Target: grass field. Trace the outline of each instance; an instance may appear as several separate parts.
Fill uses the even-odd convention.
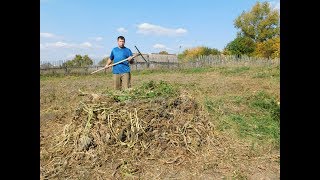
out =
[[[193,68],[181,70],[146,70],[132,72],[132,92],[117,93],[113,91],[113,83],[112,74],[105,74],[74,76],[40,76],[40,118],[41,152],[40,156],[41,170],[41,178],[60,179],[106,179],[119,178],[152,179],[280,179],[280,67],[229,66],[222,67]],[[114,97],[117,103],[127,102],[124,108],[130,109],[137,108],[140,112],[144,111],[143,107],[155,99],[162,98],[163,102],[172,100],[181,94],[188,94],[188,97],[192,97],[198,106],[197,111],[212,123],[213,131],[210,142],[201,147],[198,154],[183,154],[183,158],[177,161],[178,157],[171,161],[158,158],[137,160],[131,163],[139,170],[129,171],[129,163],[122,163],[121,168],[117,165],[121,158],[115,156],[111,156],[99,166],[73,166],[70,159],[62,160],[68,154],[63,151],[53,151],[57,138],[66,133],[66,126],[72,122],[79,104],[84,101],[85,95],[78,95],[82,93],[95,94]],[[137,106],[128,106],[129,102],[139,102]],[[173,108],[172,112],[182,113]],[[61,171],[49,170],[55,168]],[[90,150],[83,153],[90,153]]]

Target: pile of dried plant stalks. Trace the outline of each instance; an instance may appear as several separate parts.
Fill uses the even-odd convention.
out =
[[[50,147],[46,147],[45,151],[41,152],[42,159],[41,166],[41,178],[48,179],[55,177],[62,178],[81,178],[89,177],[95,179],[102,177],[122,177],[127,174],[135,175],[143,171],[142,165],[144,161],[156,161],[164,163],[174,163],[178,165],[183,162],[186,158],[191,158],[199,154],[202,147],[208,144],[213,135],[213,128],[202,109],[194,99],[187,92],[181,92],[179,96],[168,98],[159,97],[152,99],[141,99],[122,102],[118,102],[112,97],[105,95],[89,94],[76,110],[75,115],[70,124],[65,125],[62,133],[55,137]]]

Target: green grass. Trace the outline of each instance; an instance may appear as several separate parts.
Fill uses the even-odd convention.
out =
[[[271,82],[272,88],[278,88],[278,84],[280,77],[280,67],[264,67],[214,66],[216,67],[196,68],[191,68],[176,70],[167,69],[157,70],[149,69],[134,71],[132,73],[136,80],[136,87],[129,91],[115,92],[111,87],[106,89],[102,83],[97,83],[105,78],[112,82],[112,73],[99,73],[91,75],[44,75],[39,77],[43,86],[46,84],[54,84],[58,82],[65,84],[64,88],[69,88],[68,82],[79,82],[72,85],[77,86],[84,91],[101,90],[100,92],[110,95],[116,100],[121,102],[130,100],[145,99],[152,99],[158,97],[171,97],[176,95],[179,89],[187,90],[188,92],[198,94],[202,96],[204,105],[212,117],[218,131],[229,131],[233,132],[239,137],[258,141],[262,143],[267,141],[275,144],[279,144],[280,128],[280,107],[277,102],[275,89],[269,89],[263,90],[259,83],[250,88],[261,89],[258,93],[237,91],[233,91],[228,93],[222,93],[223,88],[217,90],[214,86],[207,84],[212,82],[207,81],[197,80],[186,82],[186,78],[177,82],[177,77],[181,77],[181,75],[192,76],[196,76],[202,73],[213,73],[215,78],[211,81],[221,87],[221,83],[232,84],[232,82],[220,81],[227,76],[240,76],[245,75],[253,78],[245,81],[255,82],[260,81],[267,82]],[[46,92],[48,102],[55,102],[59,96],[53,96]],[[157,76],[169,81],[158,81],[153,79]],[[60,86],[55,87],[60,89]],[[168,82],[175,82],[175,84]]]
[[[280,80],[280,68],[278,65],[277,67],[259,68],[259,71],[255,72],[252,77],[255,78],[277,78],[275,79]]]
[[[215,100],[205,99],[204,104],[209,113],[215,118],[217,118],[217,129],[220,131],[233,131],[238,137],[255,141],[257,141],[261,144],[268,142],[272,143],[275,147],[279,147],[280,139],[280,107],[277,103],[276,98],[269,94],[263,91],[254,94],[242,96],[225,96]],[[232,109],[235,106],[243,106],[244,110],[239,112]]]
[[[227,68],[221,71],[220,72],[224,75],[235,75],[242,74],[251,69],[249,68],[251,67],[243,66],[241,67]]]
[[[209,72],[211,72],[217,69],[214,67],[194,67],[196,68],[181,69],[180,72],[187,74],[202,73]]]
[[[111,96],[117,101],[121,102],[129,100],[142,99],[150,99],[158,97],[165,97],[165,98],[174,96],[178,93],[178,89],[174,87],[174,86],[164,81],[157,82],[153,81],[150,81],[143,83],[140,87],[129,90],[120,91],[115,91],[113,90],[104,92],[106,93],[110,96]]]

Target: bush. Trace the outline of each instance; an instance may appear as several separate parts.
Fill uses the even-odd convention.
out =
[[[194,61],[197,57],[201,56],[214,55],[219,55],[221,54],[220,51],[214,48],[205,47],[203,46],[199,46],[201,47],[197,47],[184,50],[181,55],[180,53],[178,56],[178,59],[181,61],[187,62]]]

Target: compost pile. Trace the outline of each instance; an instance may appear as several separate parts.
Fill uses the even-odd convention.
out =
[[[170,84],[163,82],[158,83],[150,82],[141,87],[127,91],[117,92],[102,94],[78,93],[84,97],[76,109],[73,119],[64,128],[59,135],[55,137],[51,143],[41,155],[48,157],[41,166],[41,178],[48,179],[55,177],[78,177],[83,176],[90,171],[96,173],[91,173],[90,177],[105,173],[109,176],[120,177],[124,173],[136,174],[141,173],[143,162],[148,161],[155,161],[178,165],[184,162],[187,158],[191,158],[200,153],[202,147],[208,144],[213,136],[213,125],[208,121],[207,116],[200,106],[191,95],[184,91],[175,90]]]

